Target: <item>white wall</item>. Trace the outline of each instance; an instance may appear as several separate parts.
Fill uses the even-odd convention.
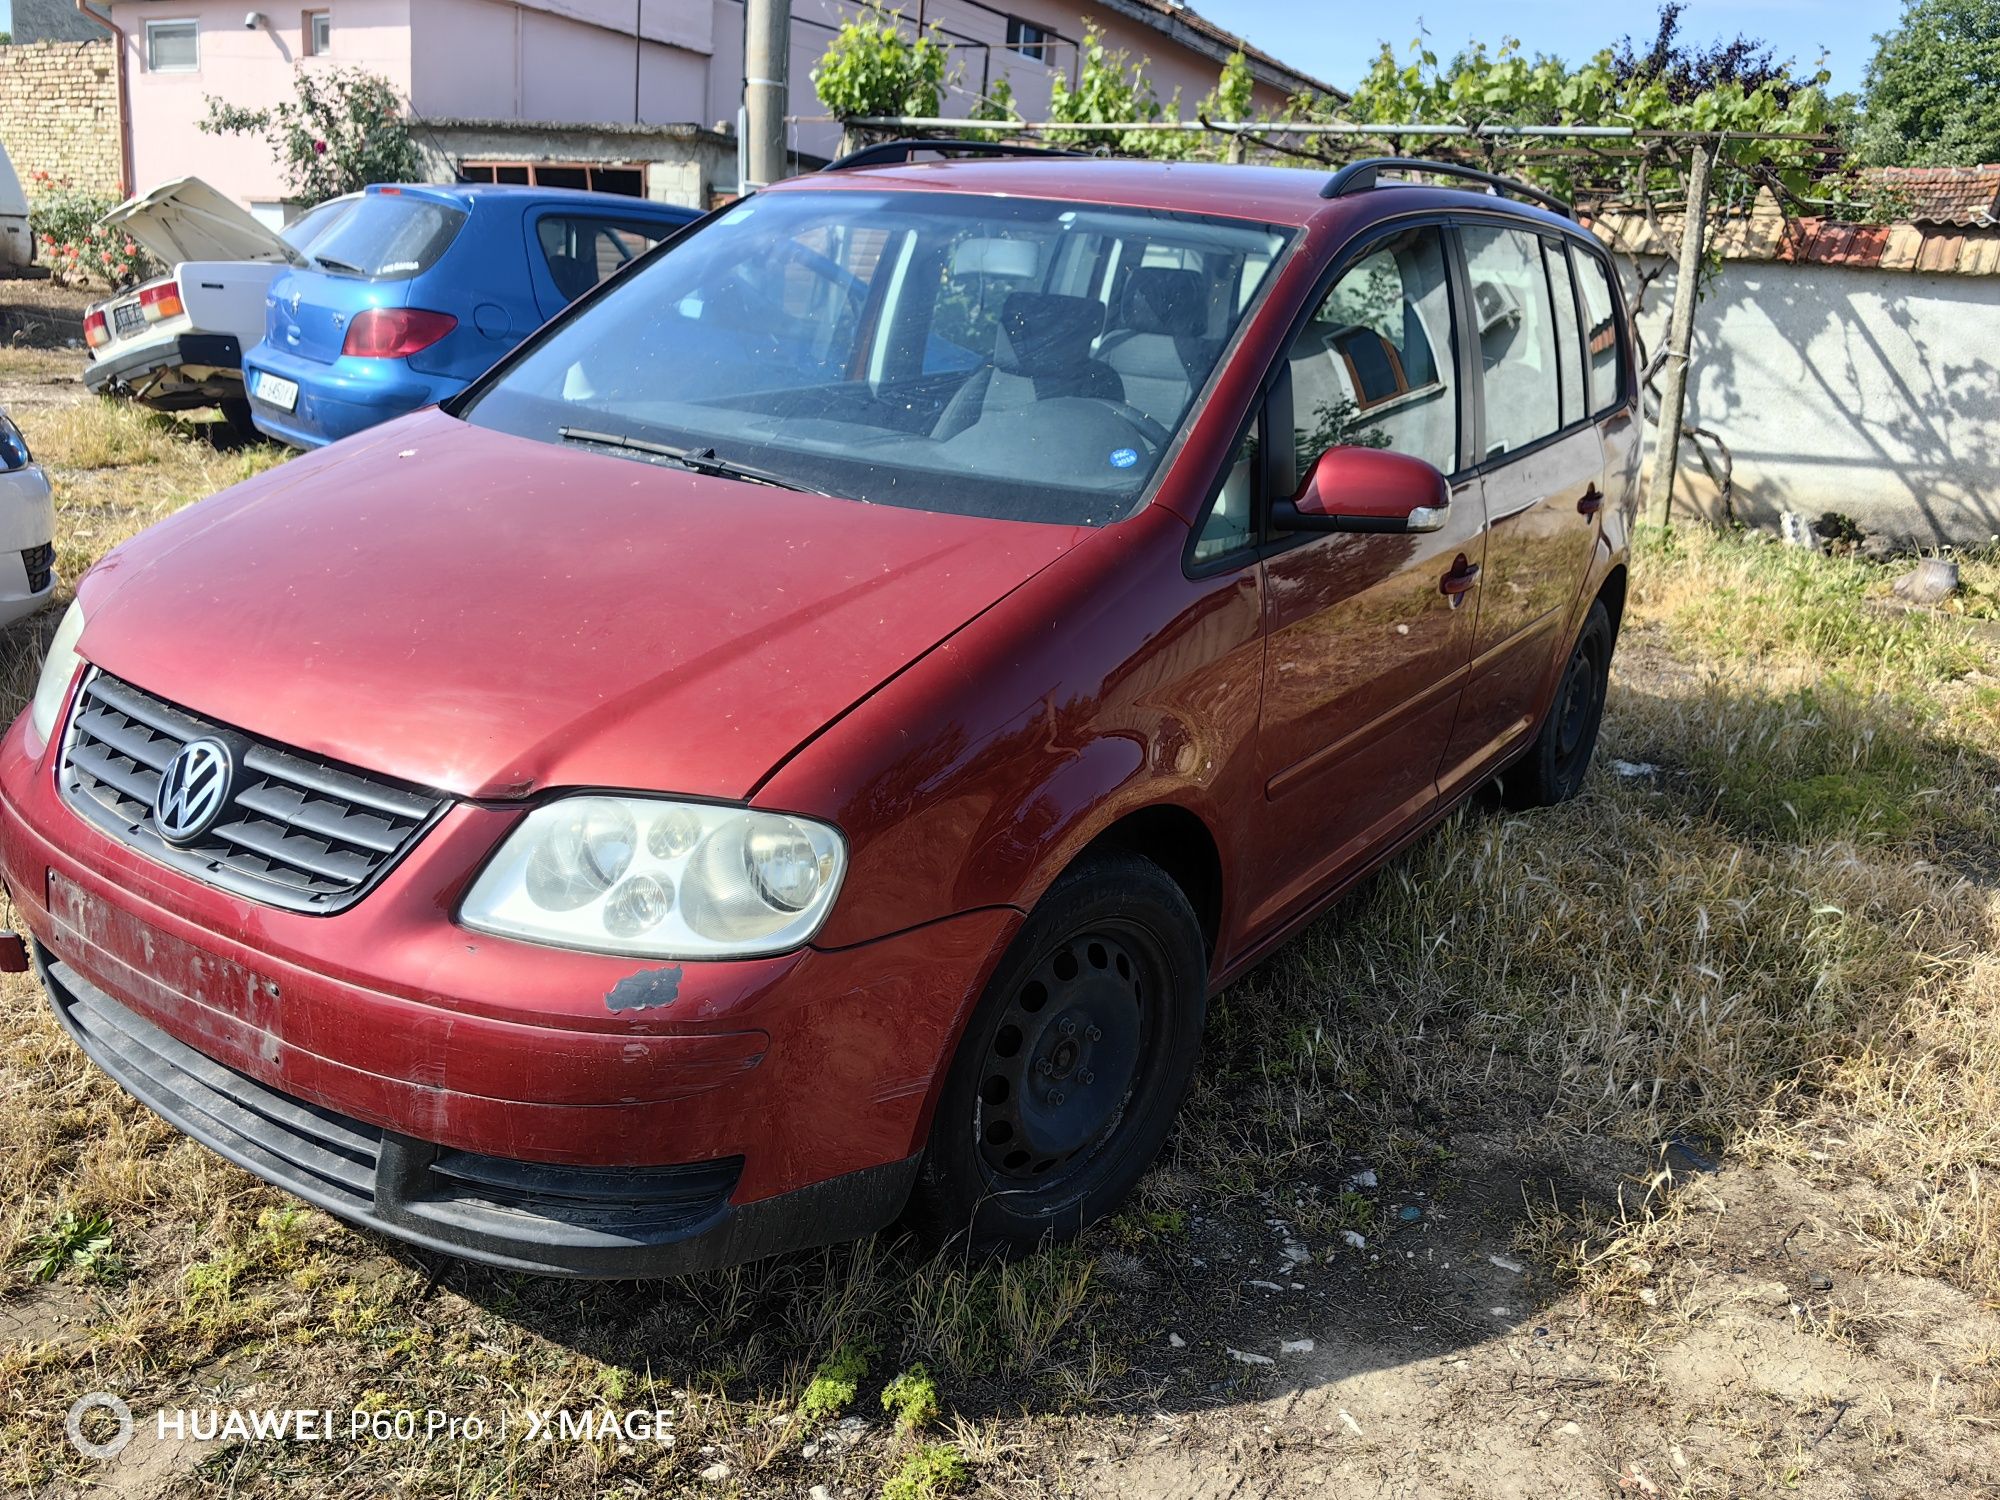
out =
[[[1690,389],[1690,420],[1721,435],[1733,454],[1737,512],[1744,520],[1770,524],[1781,511],[1845,513],[1864,528],[1926,543],[1982,543],[2000,533],[2000,277],[1947,275],[1731,259],[1700,303]],[[1649,352],[1662,347],[1675,279],[1670,266],[1649,294],[1639,322]],[[1677,491],[1684,503],[1709,504],[1714,493],[1684,442]]]

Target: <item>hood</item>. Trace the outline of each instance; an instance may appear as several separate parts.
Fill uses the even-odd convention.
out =
[[[278,236],[239,205],[199,178],[187,177],[160,185],[115,207],[100,220],[103,225],[120,227],[152,256],[169,266],[188,261],[279,261],[301,265],[304,259]]]
[[[288,464],[181,512],[112,552],[85,580],[83,656],[115,675],[220,722],[314,754],[467,797],[516,798],[553,785],[651,789],[730,799],[744,798],[801,742],[1087,534],[1073,528],[940,515],[787,492],[499,434],[426,411]]]

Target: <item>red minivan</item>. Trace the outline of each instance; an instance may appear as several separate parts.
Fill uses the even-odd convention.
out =
[[[1390,182],[1377,162],[1337,173],[1098,160],[898,143],[719,210],[580,301],[460,397],[291,462],[181,512],[113,551],[81,581],[32,702],[0,747],[0,867],[61,1024],[130,1093],[212,1149],[344,1220],[503,1268],[600,1276],[666,1275],[869,1233],[896,1219],[1003,1249],[1066,1235],[1116,1206],[1161,1147],[1198,1056],[1206,1000],[1491,778],[1523,806],[1574,794],[1592,755],[1622,603],[1640,433],[1629,332],[1607,256],[1573,220],[1494,178],[1468,190]]]

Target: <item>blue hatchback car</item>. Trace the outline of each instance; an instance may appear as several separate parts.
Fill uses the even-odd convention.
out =
[[[693,209],[616,195],[562,189],[480,184],[371,186],[311,245],[310,262],[275,279],[267,299],[265,337],[244,357],[243,369],[254,422],[268,436],[298,448],[314,448],[452,395],[569,303],[697,215]]]

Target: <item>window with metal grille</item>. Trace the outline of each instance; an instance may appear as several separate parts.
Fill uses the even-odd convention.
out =
[[[1008,49],[1029,57],[1046,62],[1052,60],[1057,36],[1051,29],[1010,15],[1007,20],[1006,45]]]
[[[576,188],[635,197],[646,197],[647,177],[645,163],[606,164],[585,163],[477,161],[461,164],[458,175],[461,181],[472,182]]]

